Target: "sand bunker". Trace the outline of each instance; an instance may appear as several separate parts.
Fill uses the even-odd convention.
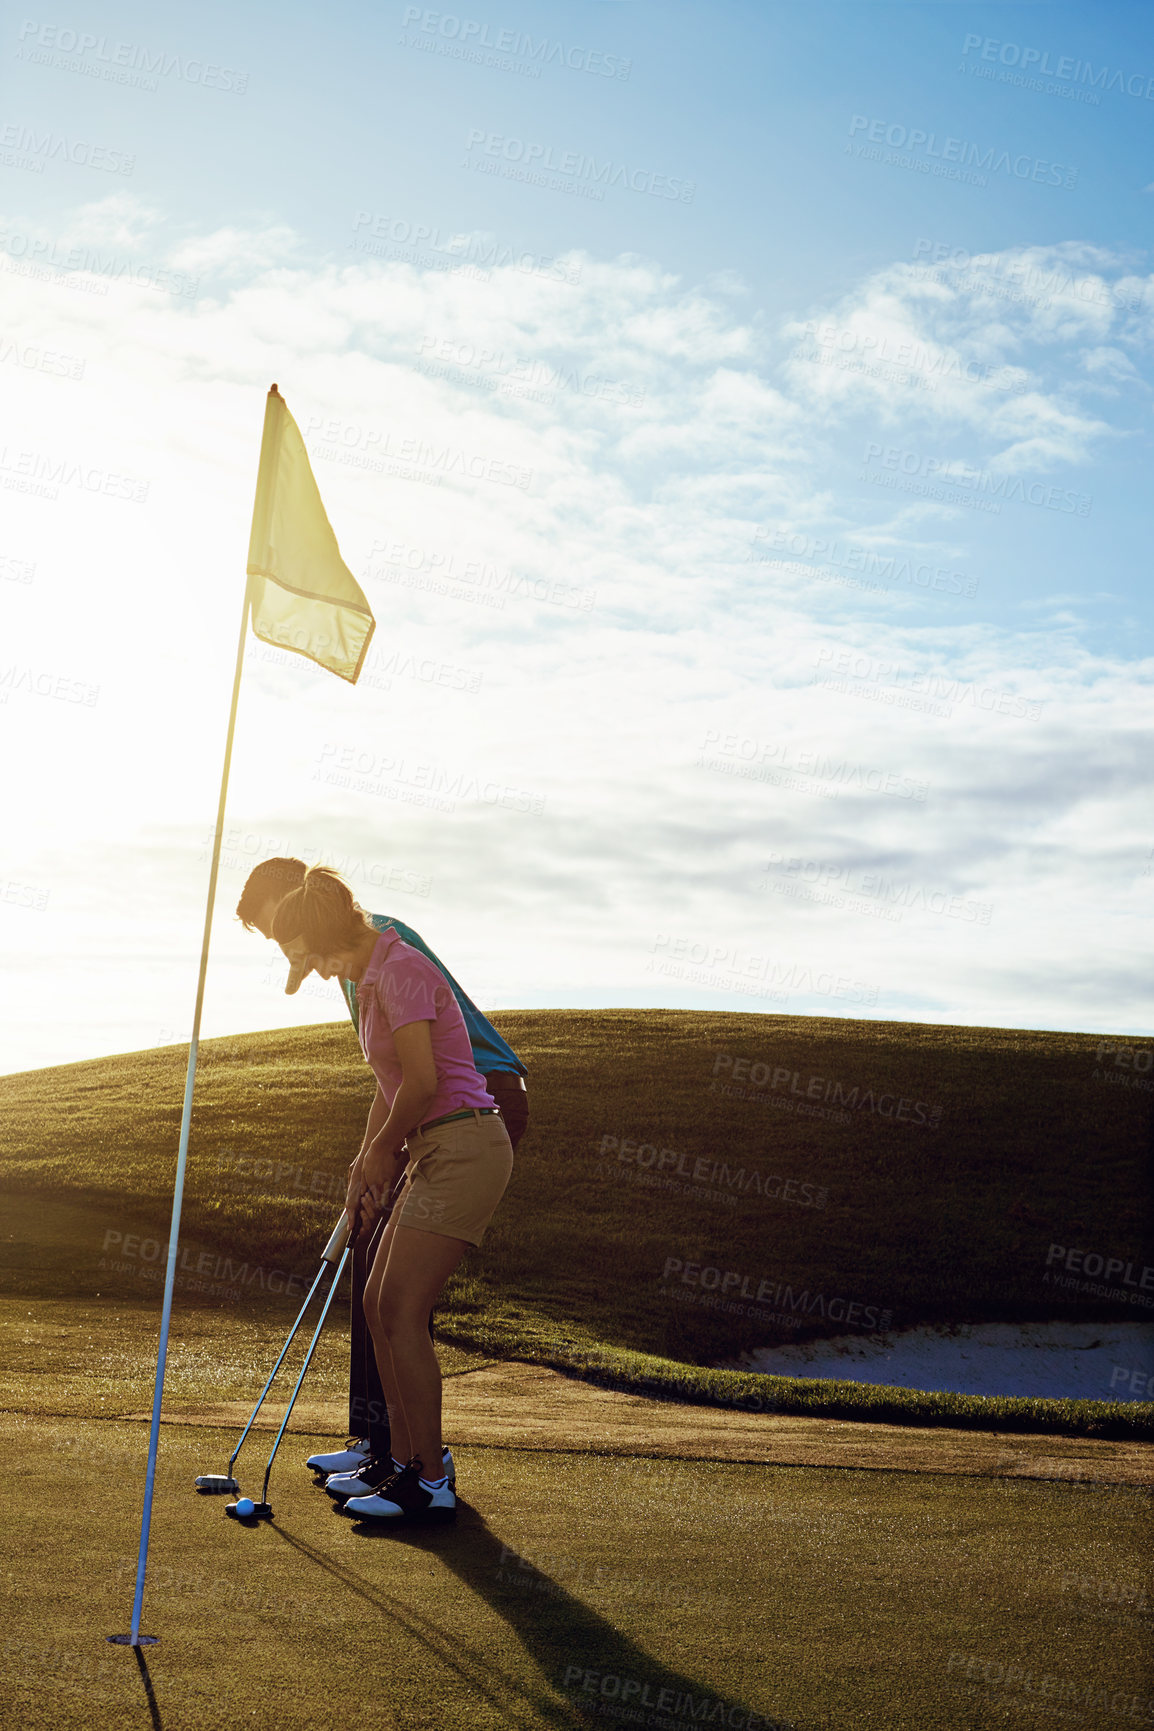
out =
[[[951,1328],[925,1326],[876,1336],[848,1336],[757,1350],[727,1364],[768,1374],[823,1378],[930,1391],[982,1395],[1134,1401],[1154,1399],[1154,1326],[1138,1322],[1106,1325],[1050,1322],[1027,1324],[1000,1323],[964,1325]]]

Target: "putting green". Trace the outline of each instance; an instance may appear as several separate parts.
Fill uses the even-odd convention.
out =
[[[184,1063],[177,1048],[4,1079],[9,1294],[1,1306],[0,1437],[6,1452],[12,1532],[0,1712],[5,1727],[217,1731],[454,1731],[590,1725],[936,1731],[989,1726],[1123,1727],[1154,1718],[1146,1660],[1151,1582],[1150,1410],[1087,1402],[999,1403],[775,1380],[765,1406],[735,1374],[701,1368],[773,1334],[707,1307],[672,1307],[659,1289],[669,1257],[748,1272],[779,1270],[812,1294],[858,1294],[919,1319],[1113,1314],[1096,1299],[1060,1302],[1041,1280],[1059,1220],[1087,1244],[1130,1244],[1149,1191],[1145,1109],[1116,1099],[1106,1120],[1092,1076],[1094,1038],[686,1012],[509,1012],[507,1030],[533,1069],[533,1115],[507,1205],[439,1311],[447,1431],[458,1459],[463,1506],[453,1528],[363,1531],[336,1514],[299,1464],[344,1421],[348,1304],[339,1296],[272,1479],[273,1522],[246,1531],[191,1488],[197,1473],[220,1472],[308,1282],[334,1213],[331,1188],[363,1126],[365,1074],[345,1028],[301,1029],[206,1045],[193,1133],[143,1629],[163,1639],[141,1656],[103,1640],[129,1624],[159,1313],[162,1248]],[[715,1092],[718,1065],[770,1051],[776,1066],[835,1079],[863,1101],[882,1089],[941,1106],[948,1135],[937,1141],[861,1110],[844,1125],[766,1112],[773,1101]],[[667,1191],[622,1180],[634,1143],[707,1175]],[[829,1206],[802,1209],[758,1190],[761,1168],[820,1185]],[[719,1140],[742,1153],[740,1194],[709,1160]],[[259,1495],[267,1431],[245,1451],[242,1484]]]
[[[163,1726],[168,1731],[424,1728],[575,1727],[598,1719],[663,1726],[940,1728],[1061,1723],[1098,1727],[1131,1724],[1149,1712],[1146,1636],[1152,1501],[1143,1489],[886,1471],[617,1457],[464,1445],[457,1453],[462,1507],[454,1527],[386,1533],[341,1518],[300,1467],[303,1454],[331,1439],[287,1437],[270,1486],[275,1520],[247,1530],[224,1518],[223,1499],[196,1496],[193,1477],[222,1468],[236,1430],[164,1425],[143,1629],[163,1638],[143,1659],[102,1639],[129,1626],[147,1429],[141,1422],[0,1415],[15,1533],[2,1678],[5,1724],[15,1727]],[[241,1483],[257,1493],[267,1438],[260,1436]]]

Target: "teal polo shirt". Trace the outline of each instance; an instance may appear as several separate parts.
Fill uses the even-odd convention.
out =
[[[462,1011],[478,1072],[482,1074],[497,1071],[508,1071],[523,1076],[528,1072],[511,1048],[463,990],[440,960],[413,929],[396,919],[375,914],[368,916],[377,932],[392,926],[404,942],[430,959],[445,977]],[[355,983],[341,979],[340,985],[348,1007],[354,1028],[359,1033]]]

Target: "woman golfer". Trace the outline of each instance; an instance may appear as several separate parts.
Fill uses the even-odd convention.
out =
[[[399,1177],[407,1141],[405,1180],[381,1238],[365,1291],[364,1308],[388,1409],[393,1459],[378,1465],[374,1494],[349,1498],[344,1508],[357,1517],[390,1520],[454,1515],[456,1498],[446,1476],[424,1476],[442,1469],[441,1373],[428,1330],[428,1317],[449,1277],[470,1245],[478,1245],[512,1174],[512,1148],[500,1114],[475,1067],[465,1022],[451,989],[437,967],[390,928],[378,934],[335,871],[315,866],[275,910],[273,934],[291,964],[290,983],[315,969],[322,978],[346,978],[356,985],[360,1045],[378,1084],[363,1150],[352,1166],[345,1208],[353,1231],[369,1225]]]

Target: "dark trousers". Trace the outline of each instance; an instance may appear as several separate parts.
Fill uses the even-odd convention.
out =
[[[387,1405],[380,1380],[372,1338],[365,1319],[363,1304],[365,1288],[383,1232],[400,1188],[399,1183],[389,1205],[370,1233],[360,1234],[354,1246],[352,1258],[349,1435],[368,1438],[373,1459],[383,1460],[389,1455],[390,1433]],[[484,1075],[485,1085],[500,1111],[514,1151],[528,1124],[528,1102],[522,1079],[513,1073],[498,1071]],[[432,1313],[428,1326],[432,1337]]]

